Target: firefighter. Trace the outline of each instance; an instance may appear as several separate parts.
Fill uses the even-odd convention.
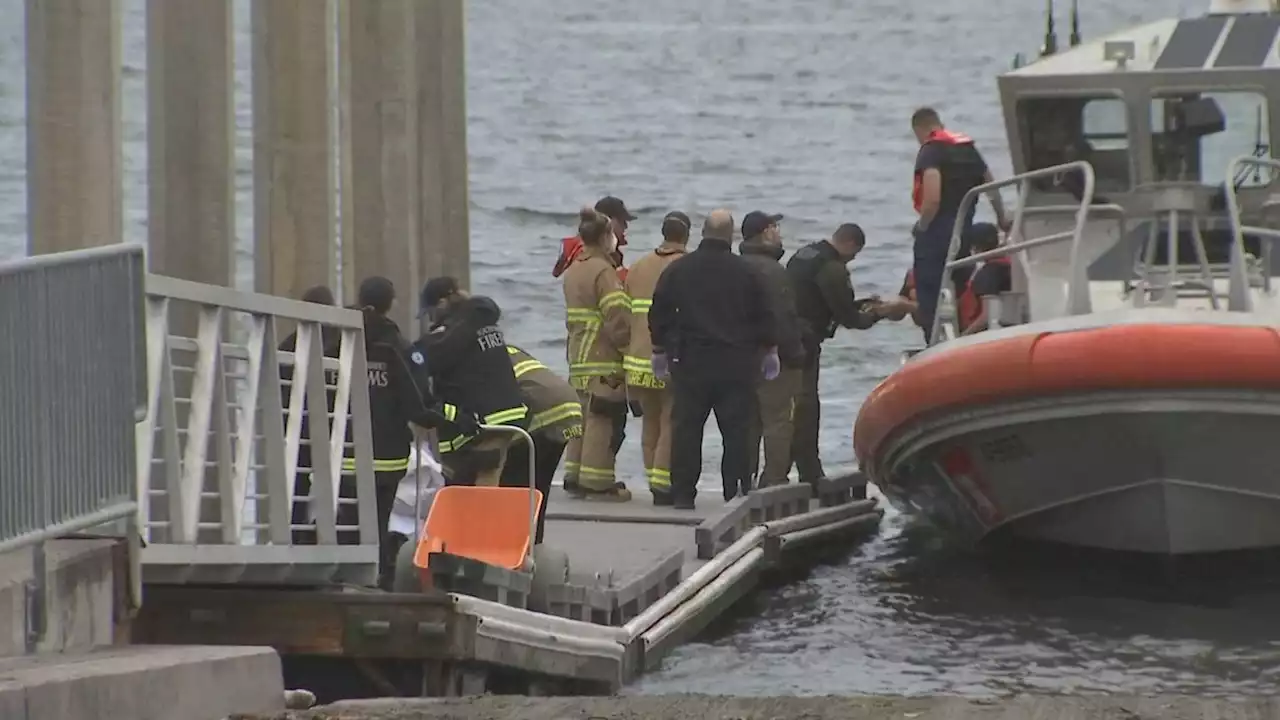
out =
[[[652,347],[648,326],[648,312],[659,277],[668,266],[686,254],[691,223],[686,213],[675,211],[665,216],[661,229],[663,241],[656,250],[637,261],[629,271],[625,285],[631,301],[631,332],[629,349],[624,360],[628,396],[639,404],[642,420],[642,449],[646,475],[654,505],[667,506],[672,504],[670,476],[670,465],[672,396],[666,382],[655,377],[651,365]]]
[[[477,430],[474,420],[461,413],[449,419],[430,400],[430,382],[423,355],[411,348],[389,315],[395,302],[395,288],[389,279],[374,276],[366,279],[359,285],[357,306],[364,314],[365,347],[374,463],[378,526],[380,537],[380,587],[389,588],[399,547],[386,532],[398,485],[407,472],[413,437],[409,422],[427,428],[473,436]],[[340,498],[356,498],[355,461],[352,456],[343,459]],[[359,526],[359,509],[357,503],[345,503],[338,506],[338,525]],[[339,543],[359,543],[358,532],[347,531],[339,535]],[[352,439],[351,427],[348,423],[348,448]]]
[[[553,479],[568,442],[581,439],[583,432],[583,419],[580,402],[574,388],[535,358],[520,348],[508,345],[507,349],[524,402],[531,412],[529,431],[534,440],[535,468],[534,486],[543,493],[543,502],[539,512],[535,544],[543,542],[546,508]],[[510,451],[500,484],[510,487],[529,487],[528,447],[526,443],[517,443]]]
[[[608,216],[591,208],[580,211],[579,235],[584,245],[562,275],[566,312],[567,356],[571,384],[578,390],[584,417],[584,432],[581,440],[571,443],[567,451],[565,490],[575,497],[624,503],[631,499],[631,492],[615,477],[615,452],[613,439],[618,417],[628,410],[622,356],[630,341],[630,302],[611,258],[617,249],[617,239]]]
[[[984,159],[971,138],[945,129],[937,112],[931,108],[920,108],[911,117],[912,129],[920,145],[915,164],[912,188],[913,205],[919,216],[913,230],[913,274],[917,296],[919,318],[928,342],[943,281],[946,258],[963,199],[971,189],[994,180]],[[989,198],[999,226],[1006,231],[1010,228],[999,192],[990,192]],[[967,233],[974,220],[976,204],[969,208],[962,222],[962,232]],[[961,255],[967,254],[968,248],[962,244]]]
[[[420,316],[429,318],[429,328],[414,345],[427,356],[436,395],[441,399],[446,419],[472,412],[483,425],[508,425],[528,428],[528,415],[509,358],[503,330],[499,327],[500,309],[492,299],[481,296],[469,296],[454,277],[444,276],[427,281],[420,295]],[[440,459],[448,485],[498,485],[509,447],[515,433],[483,430],[477,437],[462,433],[442,433],[439,439]]]

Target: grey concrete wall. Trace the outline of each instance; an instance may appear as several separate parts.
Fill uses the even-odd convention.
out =
[[[41,254],[116,243],[122,241],[122,147],[120,93],[121,70],[119,0],[26,0],[27,168],[29,226],[28,253]]]
[[[47,629],[36,650],[41,653],[57,653],[87,650],[112,644],[115,640],[117,583],[114,574],[117,540],[54,540],[46,544]],[[34,579],[31,548],[29,548],[0,555],[0,657],[20,655],[26,653],[26,586]],[[0,712],[0,719],[9,717]]]

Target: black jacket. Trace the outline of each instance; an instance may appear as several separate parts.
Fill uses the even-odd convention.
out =
[[[365,344],[374,458],[378,460],[407,459],[413,440],[409,422],[430,429],[443,427],[444,423],[440,412],[434,408],[430,392],[430,379],[423,356],[412,349],[394,322],[384,316],[365,312]]]
[[[782,246],[766,244],[758,239],[748,239],[740,243],[740,252],[743,258],[760,272],[770,292],[770,299],[776,323],[775,335],[778,345],[779,358],[782,365],[791,368],[803,367],[805,353],[802,341],[801,321],[797,313],[794,294],[790,278],[784,266],[779,262],[783,254]]]
[[[301,444],[298,451],[298,467],[309,470],[312,468],[312,447],[310,442],[309,419],[306,412],[306,405],[304,400],[301,430],[301,439],[309,441]],[[336,359],[340,357],[341,333],[335,328],[323,326],[321,339],[323,357]],[[294,364],[280,364],[280,379],[291,384],[281,386],[281,398],[282,408],[287,412],[290,406],[294,371]],[[325,370],[327,411],[332,414],[336,396],[336,386],[338,381],[336,370]],[[279,351],[293,353],[296,349],[297,335],[295,331],[283,340],[278,347]],[[310,486],[310,475],[301,471],[297,482],[302,483],[294,493],[300,495],[308,494]]]
[[[793,255],[787,266],[795,295],[797,311],[803,323],[802,331],[805,347],[811,353],[816,351],[824,340],[833,336],[838,325],[853,329],[868,329],[880,319],[870,310],[868,300],[856,300],[845,262],[834,247],[828,241],[819,241],[803,248]]]
[[[501,313],[494,300],[477,295],[455,304],[413,347],[422,351],[428,360],[436,397],[442,402],[478,416],[483,423],[528,426],[528,412],[512,367],[503,332],[497,324]],[[457,437],[457,431],[446,428],[441,432],[441,448],[448,450],[450,441]]]
[[[760,273],[741,257],[732,254],[730,243],[705,237],[696,250],[664,270],[655,289],[648,319],[654,352],[666,352],[683,368],[691,371],[723,373],[742,378],[760,376],[760,350],[777,344],[775,319],[768,288]]]

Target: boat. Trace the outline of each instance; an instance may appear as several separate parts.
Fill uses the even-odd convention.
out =
[[[998,85],[1015,175],[968,193],[965,208],[990,191],[1016,190],[1012,229],[998,249],[958,259],[960,224],[953,233],[948,271],[1007,256],[1012,268],[1012,291],[984,301],[992,324],[986,331],[960,336],[956,316],[957,287],[946,281],[931,342],[910,356],[868,396],[855,423],[853,444],[860,467],[891,501],[947,530],[958,541],[977,545],[996,537],[1168,556],[1280,548],[1280,300],[1273,240],[1280,237],[1280,168],[1270,139],[1280,128],[1280,3],[1275,0],[1214,0],[1204,16],[1159,20],[1082,43],[1075,8],[1070,46],[1058,50],[1051,12],[1042,55],[999,76]]]

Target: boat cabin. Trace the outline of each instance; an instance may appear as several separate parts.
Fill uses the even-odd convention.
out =
[[[1092,165],[1095,181],[1093,204],[1081,247],[1092,292],[1092,311],[1133,305],[1137,279],[1156,266],[1175,268],[1158,303],[1171,305],[1176,298],[1212,296],[1211,286],[1227,277],[1234,234],[1226,193],[1230,185],[1249,224],[1280,227],[1280,193],[1276,193],[1276,174],[1271,167],[1230,167],[1237,156],[1277,157],[1272,142],[1280,126],[1280,0],[1215,0],[1204,17],[1155,21],[1082,44],[1073,33],[1072,47],[1046,54],[999,77],[998,83],[1014,170],[1020,174],[1082,160]],[[1022,239],[1072,230],[1080,204],[1082,175],[1066,173],[1027,180]],[[1269,288],[1280,262],[1266,239],[1245,237],[1252,286]],[[1029,252],[1030,265],[1062,276],[1069,243]],[[1062,303],[1061,299],[1044,296],[1030,304]],[[1182,270],[1201,281],[1178,281]],[[1138,307],[1153,296],[1148,287]]]

